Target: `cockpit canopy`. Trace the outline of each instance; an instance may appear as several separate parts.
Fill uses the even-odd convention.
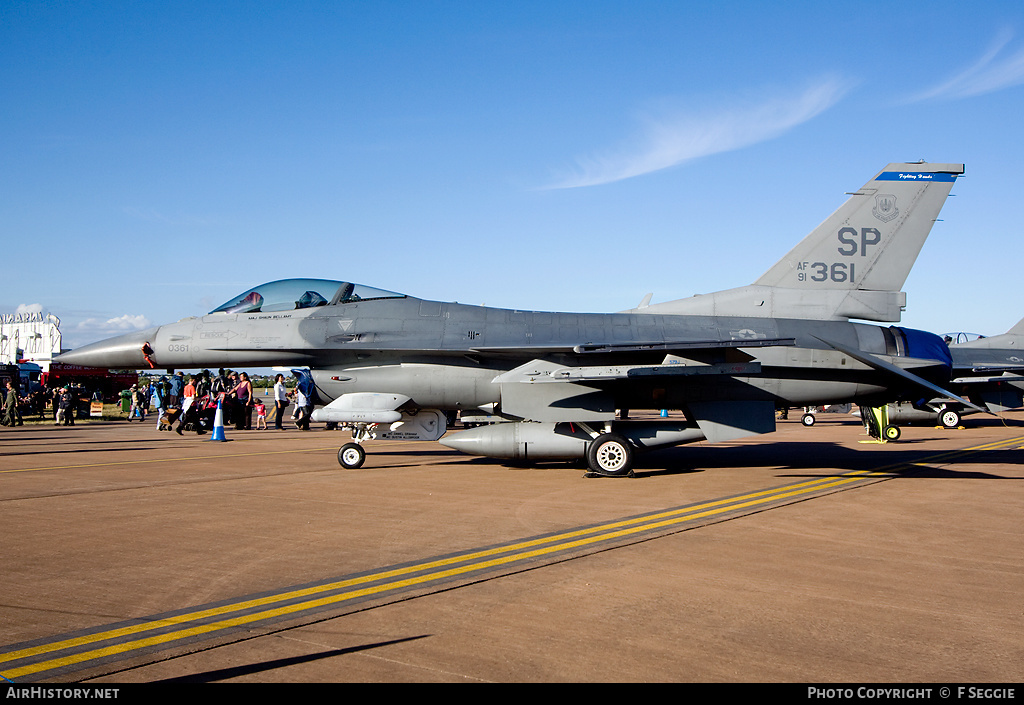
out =
[[[240,313],[281,311],[309,308],[382,298],[404,298],[405,295],[349,282],[317,279],[285,279],[257,286],[231,299],[211,312]]]

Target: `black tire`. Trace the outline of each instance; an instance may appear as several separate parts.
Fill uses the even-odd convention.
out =
[[[812,413],[805,413],[801,418],[801,422],[804,426],[809,427],[813,426],[816,421],[816,416]]]
[[[901,429],[897,426],[891,425],[884,428],[884,439],[888,441],[895,441],[899,439],[901,435]]]
[[[948,429],[955,429],[960,425],[961,419],[961,415],[956,410],[950,409],[946,409],[938,413],[938,420],[940,425]]]
[[[588,466],[592,472],[603,476],[616,477],[631,475],[633,462],[633,448],[623,436],[613,433],[606,433],[593,440],[588,448],[587,455]]]
[[[358,443],[347,443],[340,448],[338,454],[338,461],[341,466],[347,469],[356,469],[362,466],[365,459],[365,451]]]

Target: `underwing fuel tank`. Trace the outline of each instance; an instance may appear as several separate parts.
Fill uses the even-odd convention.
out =
[[[571,460],[585,457],[591,437],[579,424],[566,423],[510,422],[479,427],[459,432],[441,439],[441,444],[467,454],[518,460]],[[639,449],[650,449],[701,440],[705,437],[700,429],[682,422],[658,422],[631,421],[613,423],[613,431],[623,436]]]
[[[312,412],[312,421],[331,423],[360,424],[379,424],[387,426],[386,430],[373,430],[373,436],[389,440],[413,440],[436,441],[447,431],[447,418],[442,411],[435,409],[418,409],[414,411],[398,411],[409,400],[409,396],[379,393],[354,393],[339,397],[326,406]]]

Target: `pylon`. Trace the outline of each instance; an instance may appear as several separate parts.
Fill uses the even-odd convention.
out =
[[[226,441],[222,409],[222,402],[219,398],[215,415],[213,429],[210,441]]]

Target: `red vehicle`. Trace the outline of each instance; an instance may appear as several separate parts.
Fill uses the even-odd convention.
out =
[[[50,366],[49,372],[40,374],[40,382],[44,387],[67,386],[74,386],[83,388],[91,395],[99,390],[104,401],[113,403],[118,401],[120,391],[138,383],[138,373],[134,371],[116,371],[103,368],[89,367],[53,362]]]

